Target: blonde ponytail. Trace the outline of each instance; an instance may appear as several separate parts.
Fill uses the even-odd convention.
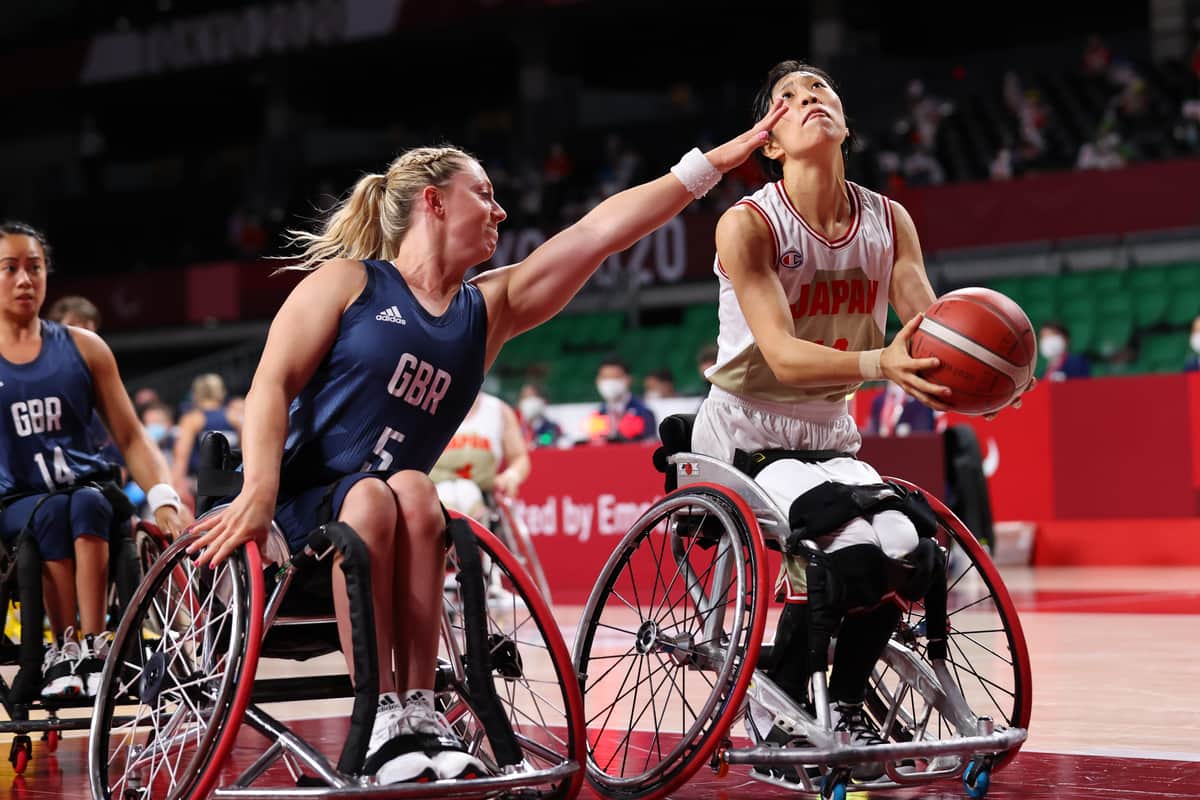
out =
[[[330,213],[318,233],[288,229],[289,244],[300,248],[299,261],[282,269],[311,271],[330,259],[343,258],[356,260],[371,259],[392,260],[409,228],[413,199],[427,186],[442,186],[475,159],[455,146],[417,148],[407,151],[392,162],[385,174],[367,174],[357,182],[349,197]]]

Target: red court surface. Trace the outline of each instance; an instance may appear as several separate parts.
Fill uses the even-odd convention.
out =
[[[1033,664],[1034,689],[1033,716],[1027,746],[1009,767],[994,775],[989,797],[1007,799],[1200,798],[1200,597],[1200,570],[1194,568],[1006,569],[1002,571],[1020,609]],[[73,799],[87,798],[85,734],[68,734],[53,755],[38,741],[25,776],[15,777],[7,760],[0,761],[0,798]],[[271,707],[278,715],[296,720],[294,729],[333,755],[341,746],[346,725],[339,700]],[[722,780],[705,767],[673,797],[689,800],[752,797],[787,797],[795,794],[747,779],[745,768],[735,768]],[[921,787],[873,793],[875,797],[916,798],[966,798],[961,782],[946,781]],[[262,752],[265,740],[248,730],[241,735],[226,774],[241,770]],[[572,642],[580,608],[557,608],[567,641]],[[300,674],[306,667],[288,662],[265,662],[272,674]],[[7,756],[9,736],[0,734],[0,757]],[[599,797],[587,787],[580,797]]]

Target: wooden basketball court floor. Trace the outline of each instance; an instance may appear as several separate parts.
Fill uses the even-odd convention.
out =
[[[1010,766],[993,776],[989,797],[1020,800],[1094,798],[1200,798],[1200,568],[1006,568],[1001,571],[1019,609],[1031,653],[1034,693],[1031,732],[1022,752]],[[85,732],[68,734],[53,755],[35,740],[33,757],[24,776],[15,776],[7,760],[0,761],[0,798],[39,800],[87,797]],[[336,753],[345,731],[345,700],[274,706],[273,711],[293,721],[299,733]],[[675,797],[686,800],[796,796],[747,778],[745,768],[735,768],[721,780],[705,767]],[[948,781],[875,795],[879,797],[943,799],[967,797],[961,783]],[[237,743],[228,773],[246,767],[266,746],[259,735],[245,731]],[[570,646],[581,608],[560,606],[555,610]],[[264,662],[273,674],[301,674],[307,667],[287,662]],[[9,736],[0,735],[0,757],[7,756]],[[581,797],[598,797],[588,787]]]

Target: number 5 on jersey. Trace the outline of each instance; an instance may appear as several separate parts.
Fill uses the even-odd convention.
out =
[[[385,427],[373,449],[373,453],[378,457],[378,463],[373,466],[371,460],[366,461],[362,467],[362,471],[387,471],[395,458],[387,448],[391,442],[399,443],[405,440],[405,435],[389,427]]]

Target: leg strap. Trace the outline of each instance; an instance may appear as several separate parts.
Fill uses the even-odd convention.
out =
[[[498,764],[502,767],[521,763],[523,754],[494,686],[492,675],[491,643],[488,636],[486,598],[481,558],[477,540],[468,523],[460,519],[452,519],[448,525],[448,533],[456,550],[460,571],[456,577],[463,603],[466,645],[465,666],[471,705],[484,727]]]
[[[360,774],[375,719],[379,692],[379,678],[374,613],[369,566],[370,560],[365,544],[351,527],[341,522],[331,522],[316,529],[309,537],[308,544],[319,553],[332,545],[343,555],[341,565],[347,590],[352,632],[352,656],[354,667],[354,697],[350,727],[338,764],[338,770],[347,774]]]
[[[42,561],[36,540],[30,532],[23,532],[17,538],[15,559],[18,590],[17,595],[20,605],[21,640],[18,654],[19,671],[13,682],[10,699],[13,703],[28,704],[37,698],[40,692],[42,662],[44,653],[42,634],[44,607],[42,579]]]

